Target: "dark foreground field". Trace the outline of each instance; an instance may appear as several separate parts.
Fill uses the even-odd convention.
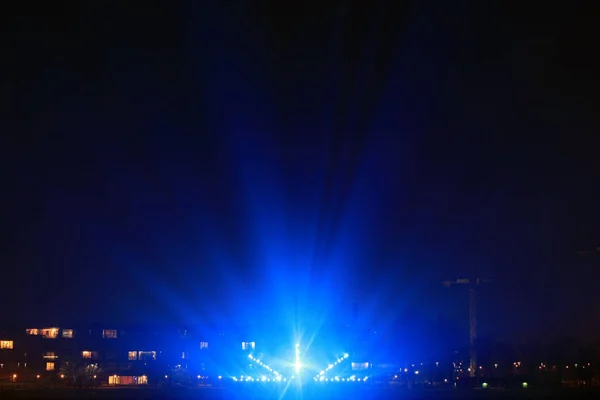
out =
[[[302,399],[306,400],[317,399],[374,399],[438,400],[477,399],[492,399],[497,400],[508,399],[564,399],[575,400],[600,399],[600,390],[563,389],[545,390],[528,389],[514,390],[499,389],[479,390],[412,390],[408,391],[399,389],[366,387],[349,389],[320,387],[301,390],[290,389],[282,396],[281,391],[261,389],[246,390],[219,388],[181,389],[124,389],[118,388],[84,389],[28,390],[8,390],[0,392],[0,399],[155,399],[196,399],[217,400],[250,399]]]

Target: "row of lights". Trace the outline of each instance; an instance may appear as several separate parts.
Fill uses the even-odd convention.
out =
[[[368,375],[363,378],[357,378],[354,376],[352,376],[346,379],[347,378],[341,378],[338,376],[335,377],[330,379],[325,377],[322,375],[314,378],[315,381],[324,382],[341,382],[339,381],[346,382],[353,382],[357,381],[360,382],[362,381],[367,382],[368,378]]]
[[[17,380],[18,376],[17,374],[13,374],[12,378],[14,382],[15,381]],[[40,379],[41,377],[42,376],[38,374],[37,376],[36,374],[36,379]],[[66,375],[62,374],[60,376],[61,379],[64,379]],[[95,375],[93,375],[93,379],[95,379],[98,377]]]
[[[277,377],[280,376],[279,372],[278,372],[274,370],[268,365],[261,362],[260,359],[257,359],[252,356],[252,354],[249,354],[248,357],[251,360],[267,370],[272,373]]]
[[[260,378],[256,378],[248,376],[240,376],[239,378],[235,377],[232,377],[232,380],[236,382],[282,382],[280,381],[286,382],[287,380],[286,378],[282,378],[281,375],[277,375],[274,379],[269,378],[265,376],[261,376]]]
[[[333,364],[330,364],[316,376],[315,375],[315,380],[319,379],[320,381],[320,377],[322,377],[329,371],[342,362],[349,357],[349,353],[345,353],[342,357],[338,358]]]

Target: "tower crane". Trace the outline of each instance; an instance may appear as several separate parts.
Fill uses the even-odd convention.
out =
[[[469,289],[469,336],[470,334],[469,343],[469,351],[470,355],[469,370],[469,374],[472,378],[476,376],[477,366],[477,350],[476,346],[477,336],[477,301],[476,294],[478,286],[483,283],[492,282],[487,279],[481,279],[477,277],[474,271],[471,278],[462,278],[451,281],[442,282],[446,288],[456,284],[463,285],[468,285]]]

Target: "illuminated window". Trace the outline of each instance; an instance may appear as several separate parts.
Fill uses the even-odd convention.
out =
[[[0,342],[0,349],[13,349],[13,341],[3,340],[1,341]]]
[[[147,376],[144,375],[142,376],[137,377],[137,384],[141,385],[145,385],[148,384]]]
[[[62,332],[62,337],[65,338],[73,338],[73,329],[63,329]]]
[[[43,358],[48,359],[56,359],[59,357],[54,353],[56,352],[45,352],[43,356]]]
[[[54,339],[58,337],[59,329],[60,328],[42,328],[40,332],[43,338]]]
[[[29,335],[39,335],[39,329],[31,328],[33,329],[26,329],[26,334]]]
[[[90,351],[82,351],[82,358],[87,359],[91,359],[92,357],[92,352]]]
[[[200,349],[208,349],[208,342],[200,342]]]
[[[180,358],[185,359],[185,352],[182,352],[182,357]]]
[[[255,342],[242,342],[242,349],[244,350],[248,350],[255,349]]]
[[[111,329],[107,330],[103,330],[102,333],[102,337],[105,338],[112,339],[116,339],[117,337],[117,330]]]
[[[137,351],[129,351],[128,354],[128,360],[137,360]]]
[[[367,369],[369,368],[369,364],[368,362],[362,363],[358,363],[354,362],[351,364],[352,370],[362,370]]]
[[[53,362],[47,362],[46,365],[46,371],[53,371],[55,368],[55,363]]]
[[[156,351],[139,351],[139,360],[156,360]]]

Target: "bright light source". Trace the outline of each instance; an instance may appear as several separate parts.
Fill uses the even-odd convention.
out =
[[[296,373],[300,373],[301,369],[302,369],[302,365],[300,357],[300,354],[299,343],[296,343],[295,352],[295,365],[294,363]]]
[[[346,352],[344,355],[344,358],[348,358],[349,356],[348,352],[347,354]]]

